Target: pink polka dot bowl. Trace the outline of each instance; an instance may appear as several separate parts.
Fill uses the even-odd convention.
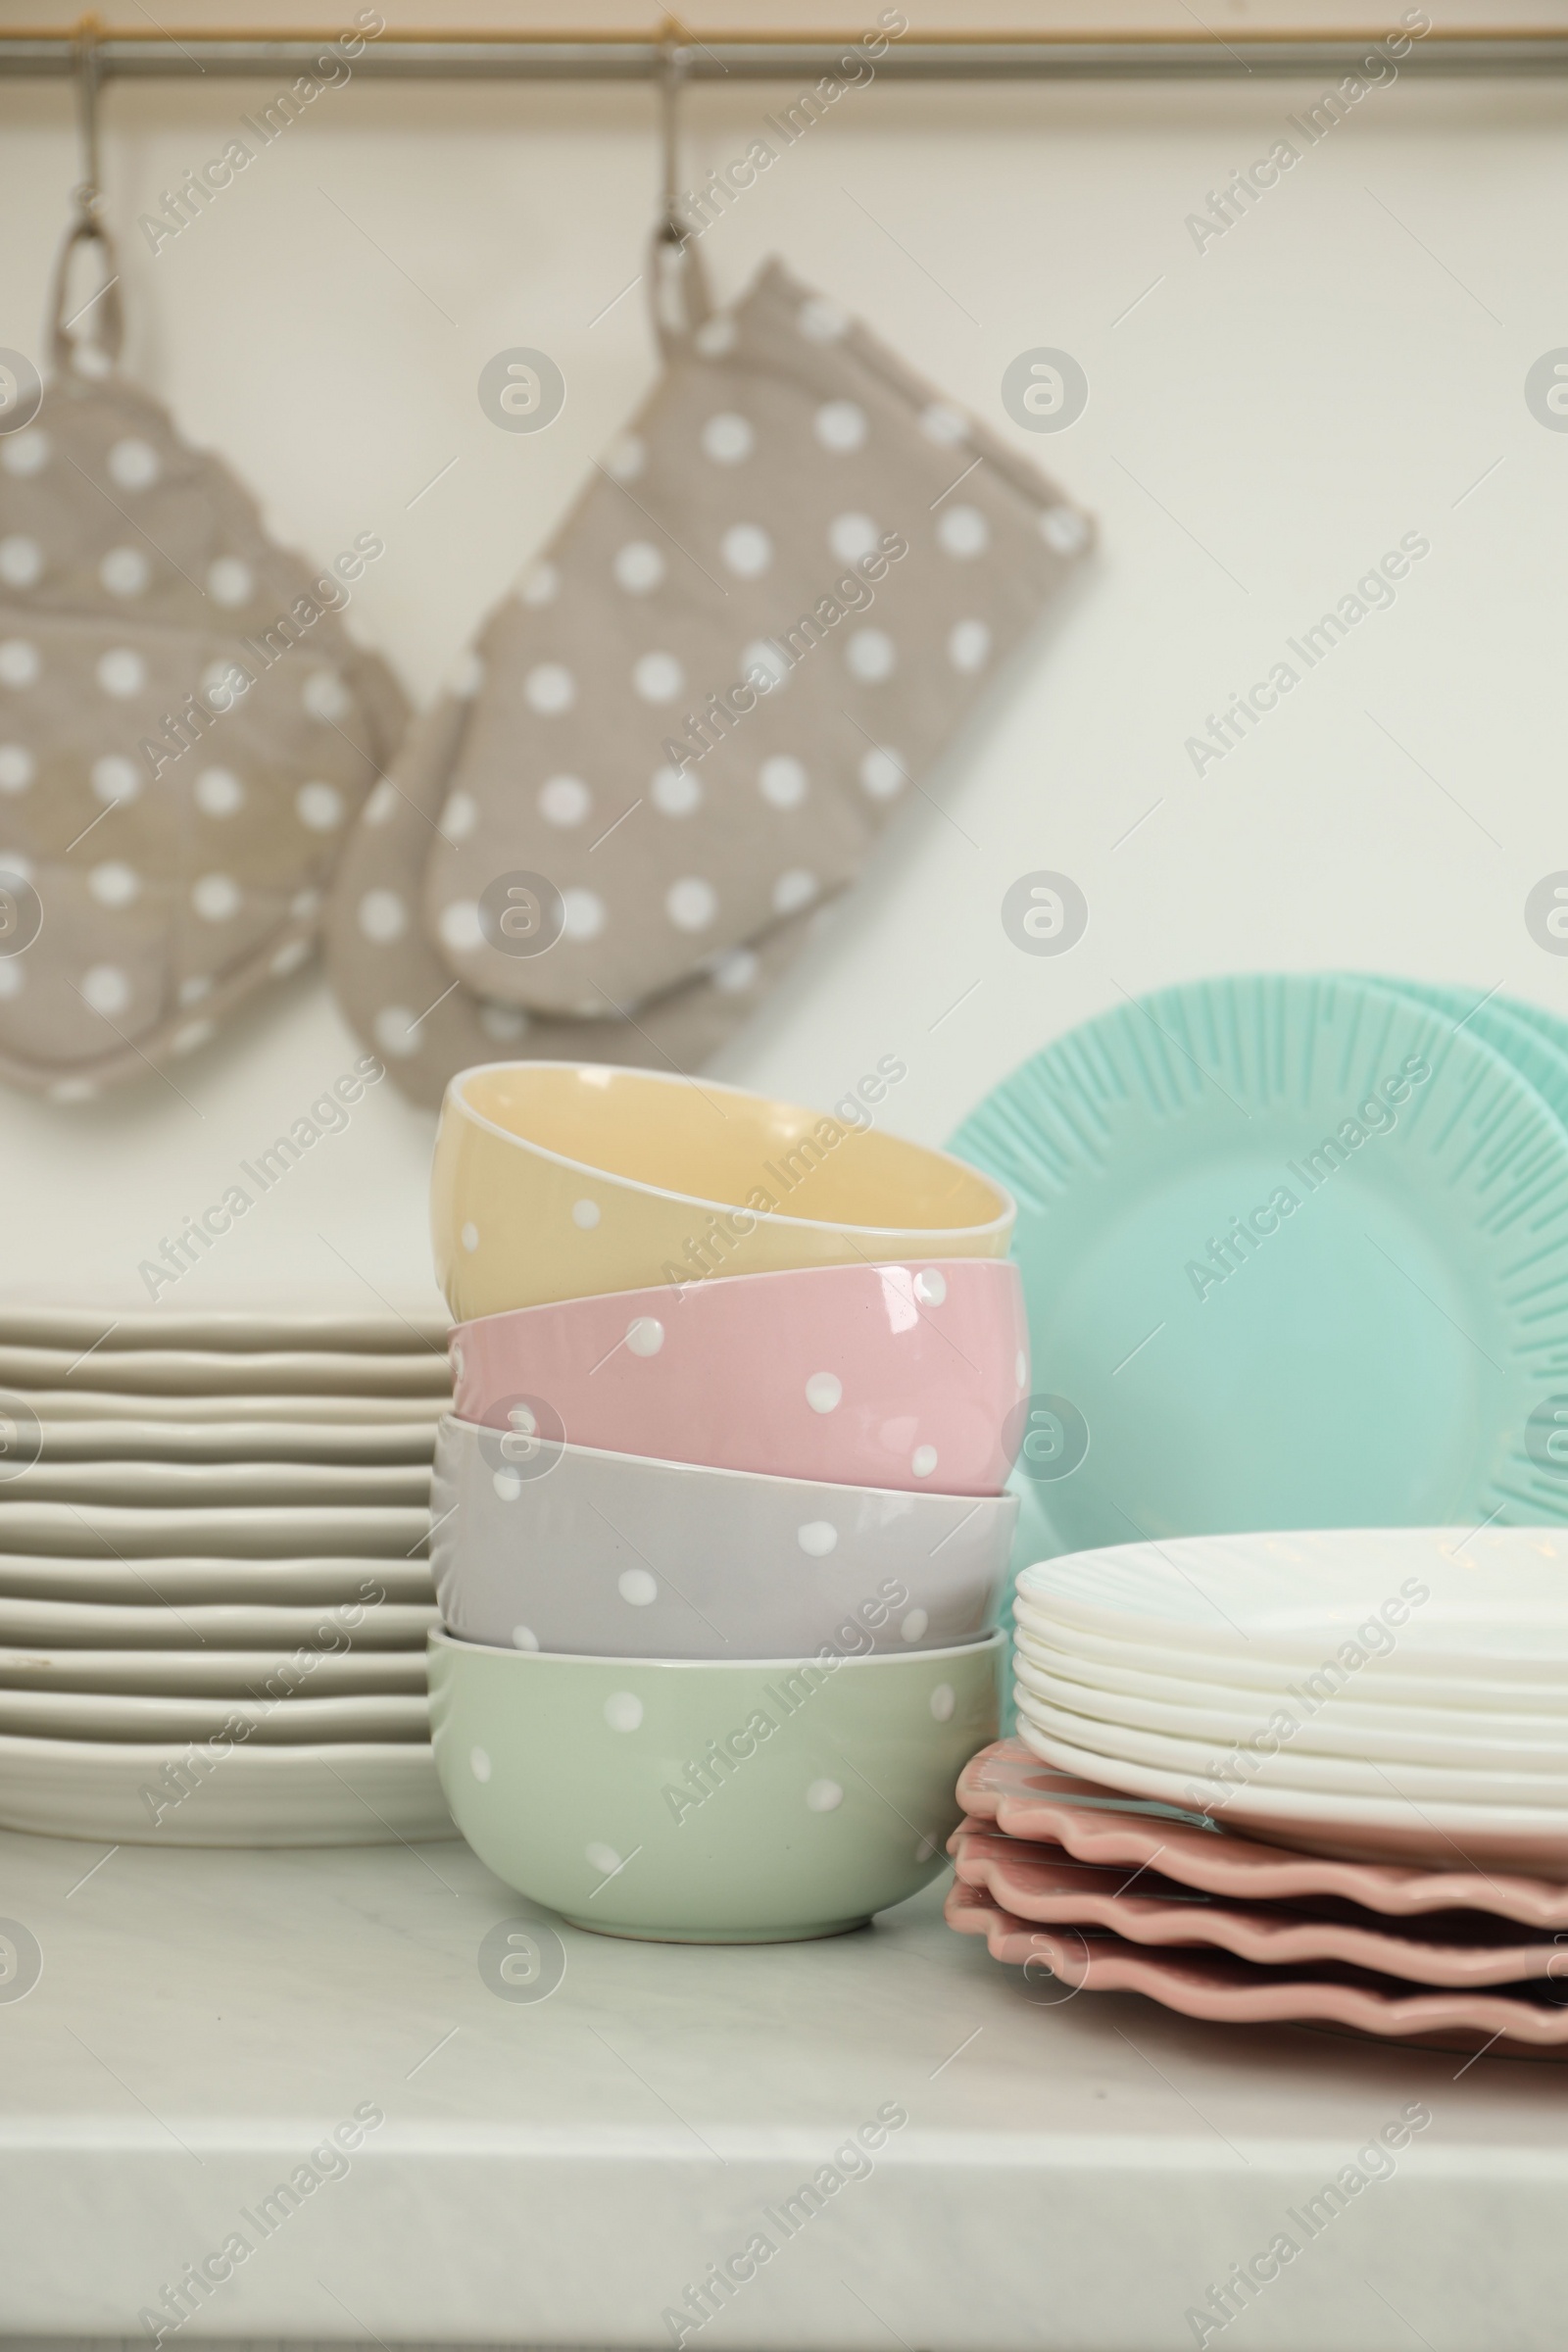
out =
[[[787,1270],[585,1298],[485,1318],[459,1326],[450,1342],[456,1412],[466,1421],[532,1433],[593,1447],[792,1478],[973,1495],[1001,1493],[1012,1464],[1029,1396],[1029,1345],[1021,1282],[1012,1261],[960,1258]]]
[[[999,1617],[1019,1503],[1013,1494],[978,1497],[783,1478],[575,1446],[516,1426],[500,1430],[447,1417],[439,1427],[433,1478],[431,1555],[444,1624],[460,1640],[531,1652],[643,1659],[743,1659],[897,1654],[982,1641]]]
[[[438,1280],[457,1322],[570,1298],[771,1270],[903,1258],[1004,1258],[1016,1212],[1010,1195],[959,1159],[890,1134],[870,1122],[890,1081],[868,1079],[831,1114],[675,1073],[543,1061],[479,1065],[453,1078],[444,1101],[432,1167],[431,1233]]]

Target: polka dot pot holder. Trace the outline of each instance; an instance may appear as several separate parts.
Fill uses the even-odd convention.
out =
[[[326,929],[329,968],[345,1011],[411,1098],[435,1104],[451,1073],[505,1048],[555,1058],[693,1066],[719,1047],[800,948],[813,911],[848,886],[885,824],[969,712],[1091,538],[1087,519],[1003,443],[953,407],[842,312],[770,262],[733,311],[712,315],[690,248],[682,327],[662,327],[665,371],[547,551],[524,574],[365,808],[340,866]]]
[[[268,540],[254,503],[220,461],[185,444],[163,410],[117,373],[121,330],[113,251],[102,225],[83,212],[69,235],[56,282],[52,380],[32,420],[0,435],[0,1077],[65,1099],[84,1097],[201,1044],[251,990],[307,958],[340,842],[403,730],[406,705],[384,664],[353,646],[339,616],[372,549],[361,542],[319,574]],[[75,340],[61,322],[72,252],[83,241],[99,244],[110,288],[95,304],[94,341]]]

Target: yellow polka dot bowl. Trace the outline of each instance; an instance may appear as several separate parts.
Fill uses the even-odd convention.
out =
[[[453,1078],[443,1105],[432,1175],[432,1234],[437,1275],[457,1322],[568,1298],[785,1268],[925,1257],[1005,1256],[1016,1209],[1004,1188],[945,1152],[883,1133],[858,1093],[828,1114],[704,1080],[643,1070],[541,1061],[480,1065]]]

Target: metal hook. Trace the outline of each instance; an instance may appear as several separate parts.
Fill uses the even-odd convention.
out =
[[[76,90],[83,175],[74,195],[82,219],[95,220],[101,200],[98,131],[98,99],[102,76],[99,50],[103,27],[100,20],[90,16],[82,19],[74,30]]]
[[[661,31],[659,65],[662,139],[662,184],[659,216],[651,240],[648,284],[651,316],[658,338],[666,355],[685,343],[710,316],[710,299],[696,241],[700,231],[690,227],[679,212],[679,91],[689,69],[691,52],[677,21],[666,18]]]
[[[659,235],[661,242],[678,247],[685,242],[686,231],[677,212],[679,145],[678,102],[680,86],[688,68],[689,52],[679,39],[680,28],[674,20],[666,20],[662,29],[660,71],[662,141],[662,186]]]

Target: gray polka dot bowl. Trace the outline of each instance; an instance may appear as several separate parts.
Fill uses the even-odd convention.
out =
[[[432,1497],[431,1551],[443,1620],[461,1639],[527,1651],[662,1659],[793,1658],[831,1644],[847,1655],[931,1650],[982,1639],[1000,1614],[1018,1504],[1013,1494],[978,1497],[797,1480],[576,1446],[551,1430],[547,1405],[516,1397],[505,1429],[445,1418],[438,1432]]]
[[[863,1106],[854,1121],[680,1074],[538,1060],[481,1065],[455,1076],[444,1100],[432,1170],[431,1224],[437,1278],[458,1323],[556,1300],[777,1268],[898,1259],[1005,1256],[1016,1210],[1010,1195],[958,1159],[869,1126]]]
[[[430,1707],[436,1772],[458,1827],[482,1861],[507,1885],[589,1931],[660,1940],[723,1943],[794,1940],[844,1933],[915,1892],[943,1868],[945,1843],[961,1817],[954,1788],[964,1763],[996,1736],[1001,1637],[950,1650],[854,1657],[825,1646],[809,1657],[726,1663],[551,1655],[470,1644],[439,1632],[429,1638]]]
[[[544,1399],[573,1444],[794,1478],[991,1495],[1004,1488],[1030,1392],[1028,1335],[1019,1271],[1010,1260],[961,1259],[792,1269],[554,1303],[462,1325],[451,1340],[455,1407],[460,1419],[507,1428],[516,1397]]]

